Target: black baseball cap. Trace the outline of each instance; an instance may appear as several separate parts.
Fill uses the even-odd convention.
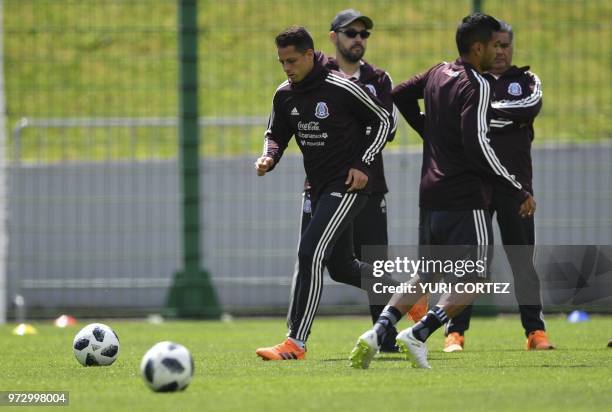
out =
[[[331,24],[331,31],[337,31],[340,29],[349,25],[355,21],[358,20],[362,21],[368,30],[373,28],[373,21],[369,17],[362,15],[359,11],[352,9],[347,9],[338,13],[334,18]]]

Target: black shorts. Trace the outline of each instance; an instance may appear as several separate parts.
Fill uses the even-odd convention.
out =
[[[462,210],[458,211],[430,210],[421,208],[419,218],[419,255],[427,264],[422,274],[423,280],[433,280],[442,274],[445,281],[453,282],[460,281],[482,281],[488,277],[493,254],[492,255],[493,234],[490,214],[488,210]]]

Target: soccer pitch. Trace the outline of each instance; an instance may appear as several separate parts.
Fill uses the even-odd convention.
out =
[[[365,411],[490,410],[543,411],[612,410],[612,348],[605,347],[612,332],[612,317],[593,316],[589,322],[570,324],[562,317],[549,316],[547,323],[550,336],[559,349],[546,352],[526,352],[518,315],[497,318],[474,318],[463,353],[446,354],[441,351],[443,337],[440,330],[429,340],[431,370],[414,370],[400,355],[379,355],[367,370],[354,370],[348,367],[347,357],[358,335],[370,326],[367,318],[320,318],[315,321],[307,361],[263,362],[255,356],[254,349],[279,343],[285,332],[283,319],[249,319],[230,322],[168,322],[157,325],[138,321],[103,320],[114,329],[122,341],[119,359],[109,367],[82,367],[74,357],[71,346],[73,337],[87,322],[83,321],[76,327],[60,329],[45,323],[35,323],[38,335],[11,336],[12,325],[1,326],[0,390],[70,391],[70,409],[82,411],[160,411],[164,410],[197,411],[275,411],[330,410]],[[173,339],[189,348],[195,360],[195,373],[192,383],[183,393],[152,393],[143,383],[139,371],[140,358],[155,342]],[[399,327],[409,325],[404,319]]]

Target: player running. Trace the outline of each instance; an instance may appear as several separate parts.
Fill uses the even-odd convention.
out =
[[[365,205],[371,190],[369,176],[372,163],[384,146],[391,126],[391,116],[381,103],[362,86],[327,68],[325,56],[314,51],[314,42],[304,27],[292,27],[279,34],[276,39],[279,60],[288,79],[277,88],[265,138],[264,153],[255,163],[258,176],[263,176],[277,165],[290,139],[294,136],[302,153],[306,175],[311,186],[312,216],[301,237],[298,252],[298,270],[290,306],[288,339],[275,346],[257,349],[256,354],[265,360],[284,360],[305,359],[306,344],[319,304],[323,283],[323,271],[326,266],[332,279],[368,290],[372,289],[361,282],[363,272],[365,280],[371,278],[372,267],[356,259],[354,255],[352,222]],[[386,275],[381,281],[391,286],[399,283]]]

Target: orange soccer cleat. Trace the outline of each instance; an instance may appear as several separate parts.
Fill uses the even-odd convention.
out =
[[[407,314],[407,318],[413,322],[416,323],[427,314],[428,308],[428,296],[429,295],[425,294],[413,305]]]
[[[528,338],[526,342],[526,350],[546,350],[555,349],[555,346],[550,343],[546,334],[545,330],[536,330],[529,333]]]
[[[272,360],[305,360],[306,349],[303,349],[294,343],[291,339],[287,338],[285,341],[272,347],[258,348],[255,353],[265,361]]]
[[[458,351],[462,351],[464,346],[465,338],[457,332],[452,332],[447,335],[445,339],[443,352],[449,353]]]

